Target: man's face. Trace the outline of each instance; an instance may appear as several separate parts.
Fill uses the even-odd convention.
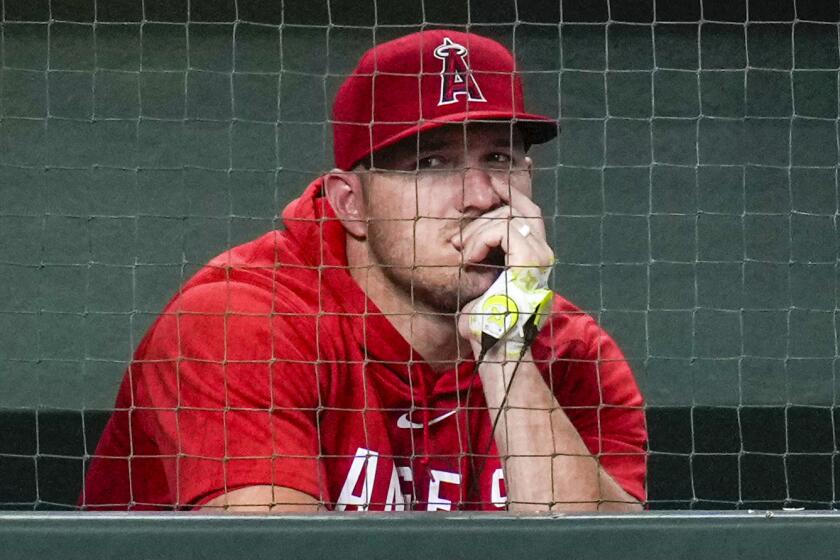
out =
[[[492,251],[482,263],[465,265],[459,248],[461,228],[486,213],[509,203],[511,188],[531,196],[530,160],[526,156],[521,134],[508,123],[491,124],[445,125],[374,154],[371,170],[363,181],[369,248],[376,263],[395,287],[411,295],[415,301],[439,312],[454,313],[486,291],[500,273],[506,262],[500,249]]]

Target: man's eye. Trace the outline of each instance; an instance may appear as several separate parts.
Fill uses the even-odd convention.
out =
[[[444,166],[446,162],[444,158],[440,156],[429,156],[418,159],[417,164],[418,170],[431,169],[435,169],[440,168]]]
[[[504,165],[510,164],[512,160],[511,156],[505,153],[498,152],[490,155],[488,159],[491,163],[496,164],[506,164]]]

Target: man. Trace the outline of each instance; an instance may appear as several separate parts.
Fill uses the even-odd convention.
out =
[[[368,51],[336,96],[334,108],[335,169],[314,181],[283,213],[285,228],[221,254],[185,284],[141,342],[118,395],[116,409],[99,444],[80,503],[89,508],[224,508],[229,511],[408,510],[635,510],[644,499],[646,437],[641,395],[619,349],[589,316],[545,289],[545,276],[553,262],[539,208],[531,201],[531,162],[526,149],[556,136],[555,121],[525,112],[521,85],[510,53],[496,42],[473,34],[438,30],[411,34]]]

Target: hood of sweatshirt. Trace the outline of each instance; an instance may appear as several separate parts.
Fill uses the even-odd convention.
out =
[[[394,327],[388,319],[350,275],[347,264],[345,231],[323,193],[323,184],[320,178],[311,183],[300,197],[291,202],[282,213],[285,230],[281,235],[287,237],[285,247],[294,261],[318,271],[320,291],[318,305],[319,312],[344,314],[352,326],[349,333],[370,359],[391,364],[390,368],[396,375],[392,381],[398,386],[409,390],[415,399],[424,404],[436,396],[463,390],[476,379],[473,360],[465,360],[455,369],[436,373]]]

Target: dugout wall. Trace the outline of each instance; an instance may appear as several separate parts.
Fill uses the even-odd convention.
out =
[[[334,91],[363,50],[380,41],[429,25],[469,26],[508,45],[517,56],[533,110],[561,118],[563,131],[557,142],[535,148],[537,197],[545,212],[558,259],[553,287],[592,314],[615,336],[633,366],[645,395],[651,436],[649,491],[651,509],[835,508],[837,501],[837,349],[838,73],[840,69],[838,6],[822,1],[538,1],[338,0],[327,2],[239,0],[102,2],[4,0],[0,41],[0,501],[0,509],[71,509],[130,353],[165,301],[197,268],[223,249],[278,226],[277,211],[331,162],[329,108]]]

